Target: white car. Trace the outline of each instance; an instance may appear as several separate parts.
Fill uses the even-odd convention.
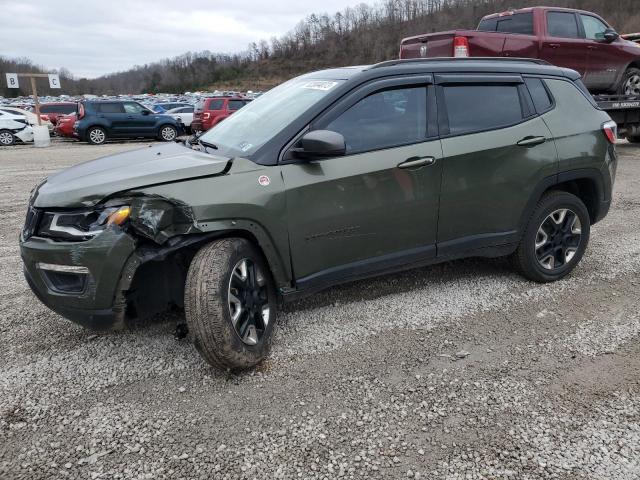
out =
[[[38,126],[38,119],[36,114],[16,107],[6,106],[0,106],[0,112],[3,112],[17,115],[21,115],[26,117],[28,125],[33,126]],[[50,134],[53,130],[54,126],[50,121],[46,120],[42,120],[42,125],[48,127]]]
[[[194,111],[194,107],[179,107],[167,111],[164,114],[172,117],[177,120],[182,122],[188,130],[190,126],[193,120]]]
[[[34,141],[33,140],[34,135],[32,127],[28,125],[25,117],[2,111],[0,111],[0,146],[9,146],[14,144],[17,139],[25,143]]]

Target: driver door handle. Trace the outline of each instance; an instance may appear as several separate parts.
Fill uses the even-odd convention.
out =
[[[436,160],[434,157],[429,156],[425,157],[412,157],[397,165],[398,168],[402,169],[419,168],[425,166],[433,165]]]
[[[531,147],[535,146],[540,145],[546,142],[546,138],[541,136],[539,137],[526,137],[518,142],[517,141],[517,145],[527,147]]]

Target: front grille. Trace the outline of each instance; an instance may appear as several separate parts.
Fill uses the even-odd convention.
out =
[[[28,240],[35,233],[41,216],[41,212],[33,207],[29,206],[27,213],[25,222],[22,233],[23,240]]]

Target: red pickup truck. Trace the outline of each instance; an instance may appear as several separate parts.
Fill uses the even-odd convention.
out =
[[[580,72],[588,89],[594,94],[605,93],[640,96],[640,45],[623,38],[601,17],[591,12],[553,7],[532,7],[495,14],[484,17],[476,30],[458,30],[414,36],[402,40],[399,58],[444,57],[515,57],[538,58],[558,66],[570,68]]]

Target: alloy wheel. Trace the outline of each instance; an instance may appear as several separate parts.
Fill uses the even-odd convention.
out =
[[[164,127],[161,131],[161,137],[166,141],[171,141],[175,139],[176,137],[176,130],[171,127]]]
[[[626,81],[623,88],[625,96],[626,95],[640,96],[640,74],[634,74],[629,77]]]
[[[257,264],[250,259],[246,258],[238,261],[232,271],[228,289],[228,304],[231,321],[234,329],[242,341],[248,345],[255,345],[261,341],[270,319],[270,310],[266,277]]]
[[[93,129],[89,134],[90,139],[93,143],[97,144],[101,144],[102,143],[106,140],[106,136],[104,131],[100,129]]]
[[[535,251],[538,262],[545,270],[554,270],[562,267],[569,263],[575,256],[580,246],[582,239],[582,228],[580,220],[577,214],[571,210],[567,209],[558,209],[546,217],[540,226],[537,233],[535,243]]]
[[[0,144],[5,145],[12,145],[14,141],[13,139],[13,135],[9,132],[0,132]]]

